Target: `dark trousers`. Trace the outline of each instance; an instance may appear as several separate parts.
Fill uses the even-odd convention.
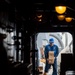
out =
[[[53,67],[53,71],[52,75],[57,75],[57,58],[56,60],[55,58],[54,63],[55,64],[48,64],[48,61],[46,59],[45,71],[47,73],[51,66],[52,65]]]

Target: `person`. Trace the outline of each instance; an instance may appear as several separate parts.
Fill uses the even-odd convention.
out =
[[[46,60],[45,71],[44,75],[47,75],[48,71],[49,70],[52,65],[53,67],[53,71],[52,75],[57,75],[57,57],[59,53],[58,46],[54,44],[54,39],[52,38],[49,39],[49,44],[45,46],[45,58]],[[54,51],[54,63],[53,64],[49,64],[48,61],[48,52],[50,51]]]
[[[0,73],[3,75],[4,73],[8,74],[8,60],[7,53],[4,46],[3,45],[3,41],[6,37],[6,35],[1,33],[0,34]]]
[[[1,69],[0,73],[2,74],[6,74],[5,73],[8,75],[10,75],[11,69],[11,63],[9,57],[12,57],[13,55],[14,46],[13,43],[14,39],[11,37],[14,35],[11,35],[15,32],[8,33],[10,32],[7,32],[4,28],[3,30],[0,26],[0,71]],[[16,53],[15,51],[14,53]],[[15,57],[15,56],[14,55],[14,57]]]
[[[8,56],[10,62],[16,62],[16,45],[14,44],[15,42],[14,38],[15,34],[15,31],[10,32],[10,33],[5,30],[1,28],[0,29],[0,33],[5,34],[7,35],[5,39],[3,39],[3,44],[7,52],[7,56]]]

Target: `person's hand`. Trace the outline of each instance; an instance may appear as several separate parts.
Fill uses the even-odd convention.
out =
[[[51,60],[49,59],[48,57],[47,61]],[[55,57],[54,58],[55,60]]]
[[[48,63],[50,60],[51,59],[47,59]]]
[[[55,59],[55,56],[54,58],[48,59],[47,58],[48,63],[53,63]]]
[[[46,60],[49,61],[49,59]]]

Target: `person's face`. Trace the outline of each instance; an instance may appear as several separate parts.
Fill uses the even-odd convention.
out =
[[[14,32],[8,33],[9,32],[6,33],[7,37],[3,40],[4,46],[7,50],[12,50],[14,46],[14,41],[12,37],[14,36]]]
[[[6,34],[6,38],[4,39],[3,40],[3,44],[7,52],[8,56],[13,56],[13,51],[15,47],[13,44],[14,44],[14,39],[12,38],[14,35],[14,31],[10,33],[5,31],[5,30],[0,29],[1,34],[2,33],[5,33]]]
[[[50,42],[50,44],[52,47],[54,43],[52,42]]]

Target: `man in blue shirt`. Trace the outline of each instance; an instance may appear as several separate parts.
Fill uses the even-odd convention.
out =
[[[53,67],[53,71],[52,75],[57,75],[57,57],[59,53],[58,46],[54,44],[54,39],[52,38],[49,39],[49,43],[50,44],[46,45],[45,50],[45,57],[46,61],[45,70],[45,75],[46,75],[51,66],[52,65]],[[54,64],[51,64],[48,63],[48,55],[49,51],[54,51]]]

